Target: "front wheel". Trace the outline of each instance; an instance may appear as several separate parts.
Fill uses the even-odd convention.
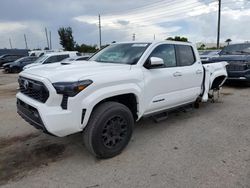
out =
[[[9,73],[18,73],[19,71],[20,70],[16,67],[13,67],[9,69]]]
[[[131,138],[133,130],[134,122],[133,116],[131,112],[125,105],[115,102],[105,102],[96,107],[93,112],[91,116],[88,124],[83,133],[84,143],[88,150],[98,158],[110,158],[115,156],[121,153],[122,151],[127,145]]]

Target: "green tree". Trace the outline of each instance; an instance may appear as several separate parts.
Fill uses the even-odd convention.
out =
[[[229,40],[228,38],[225,42],[227,43],[227,45],[231,44],[229,43],[233,41],[229,38]]]
[[[76,50],[79,52],[86,53],[95,53],[97,50],[97,46],[96,45],[90,46],[92,45],[80,44],[82,45],[76,44],[75,49]]]
[[[202,43],[198,49],[199,50],[205,50],[205,46],[206,48],[205,44]]]
[[[72,33],[72,28],[70,27],[65,27],[67,28],[62,27],[58,29],[58,33],[60,38],[60,44],[63,46],[64,50],[71,51],[75,50],[75,42],[72,34],[73,32]]]
[[[176,36],[173,38],[174,37],[169,37],[165,40],[179,41],[184,42],[188,42],[188,38],[184,37]]]

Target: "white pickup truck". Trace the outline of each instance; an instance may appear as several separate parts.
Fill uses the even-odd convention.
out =
[[[181,107],[185,105],[208,101],[210,90],[219,90],[227,77],[226,67],[227,63],[224,62],[202,65],[198,52],[195,46],[190,43],[168,41],[162,42],[129,42],[112,44],[97,53],[84,63],[56,63],[27,69],[20,73],[19,78],[20,91],[17,94],[17,111],[24,119],[32,125],[50,134],[61,137],[79,132],[83,132],[83,139],[86,146],[90,152],[99,158],[109,158],[119,154],[126,146],[130,140],[135,122],[146,116],[162,117],[161,115],[175,108]]]

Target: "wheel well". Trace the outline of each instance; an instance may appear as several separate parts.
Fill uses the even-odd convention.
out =
[[[94,108],[102,103],[109,101],[119,102],[120,103],[128,107],[132,113],[135,121],[138,117],[137,112],[138,111],[137,107],[137,103],[136,96],[134,94],[130,93],[131,94],[124,94],[110,97],[105,99],[101,101],[97,104],[96,104]]]
[[[216,77],[213,82],[212,85],[211,89],[219,89],[219,88],[226,77],[224,76],[218,76],[220,77]]]

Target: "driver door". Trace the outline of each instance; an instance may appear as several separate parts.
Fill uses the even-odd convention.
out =
[[[148,59],[151,57],[157,57],[163,59],[165,66],[146,69],[146,67],[143,71],[144,78],[145,84],[144,96],[145,96],[144,100],[146,105],[144,114],[150,114],[158,111],[163,110],[177,106],[179,102],[182,97],[180,94],[183,89],[183,82],[181,74],[177,65],[177,60],[175,50],[175,46],[171,44],[161,44],[154,49],[150,55]]]

